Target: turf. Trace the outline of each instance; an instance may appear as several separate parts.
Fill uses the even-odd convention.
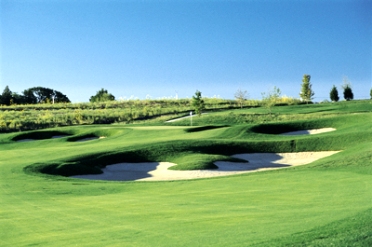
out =
[[[335,104],[273,107],[272,111],[277,117],[269,116],[265,109],[257,108],[211,113],[194,120],[196,127],[171,125],[159,126],[120,125],[79,126],[44,130],[41,140],[26,142],[14,141],[29,136],[37,136],[38,131],[4,134],[0,134],[0,246],[228,246],[371,246],[372,204],[372,120],[371,105],[368,100]],[[101,167],[117,162],[172,161],[179,165],[178,169],[207,168],[214,160],[227,159],[230,154],[246,152],[275,152],[320,151],[343,150],[338,153],[305,166],[233,176],[185,181],[141,182],[113,182],[72,179],[64,176],[78,172],[95,171]],[[280,136],[277,132],[305,128],[334,127],[337,131],[311,136]],[[262,115],[272,120],[263,122],[259,119],[242,123],[231,120],[251,114]],[[104,136],[107,138],[81,142],[74,141],[85,136]],[[69,135],[55,140],[48,137],[58,132]]]

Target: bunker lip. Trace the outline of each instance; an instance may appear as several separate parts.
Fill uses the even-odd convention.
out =
[[[245,173],[284,168],[308,164],[325,157],[338,153],[340,151],[323,151],[321,152],[309,152],[287,153],[249,153],[232,155],[232,157],[240,158],[249,161],[249,163],[243,163],[220,161],[215,162],[219,169],[211,170],[189,170],[185,171],[171,170],[167,169],[175,164],[168,162],[128,163],[121,163],[109,165],[102,169],[103,174],[82,175],[70,176],[74,178],[97,180],[122,181],[154,181],[177,180],[182,180],[203,178],[232,175]]]
[[[317,129],[303,130],[295,131],[283,133],[280,135],[306,135],[311,134],[309,135],[318,134],[329,132],[337,130],[334,128],[319,128],[321,129]]]

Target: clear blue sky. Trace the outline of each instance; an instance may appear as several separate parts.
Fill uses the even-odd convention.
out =
[[[179,98],[191,97],[198,89],[203,96],[233,99],[237,89],[247,90],[251,99],[261,99],[261,93],[266,92],[276,85],[284,95],[298,98],[303,74],[310,74],[316,101],[328,100],[331,87],[336,84],[341,97],[343,76],[348,76],[356,99],[369,98],[369,92],[372,86],[372,0],[302,0],[202,1],[154,1],[84,0],[80,1],[66,0],[1,0],[1,35],[0,94],[7,84],[13,92],[21,93],[25,89],[37,86],[52,88],[65,94],[74,102],[85,102],[101,88],[105,88],[117,98],[134,96],[143,99],[149,94],[153,99],[178,95]]]

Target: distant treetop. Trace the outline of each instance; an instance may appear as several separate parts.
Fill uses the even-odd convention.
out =
[[[314,92],[312,89],[312,85],[310,82],[311,76],[306,74],[303,77],[301,87],[300,96],[302,100],[308,103],[309,102],[313,99],[314,93]]]
[[[115,100],[115,98],[112,94],[108,93],[108,91],[107,90],[102,88],[102,89],[97,92],[96,95],[90,97],[89,101],[93,103],[94,102],[100,102],[111,101]]]
[[[65,95],[58,91],[53,89],[41,87],[33,87],[25,90],[20,94],[11,91],[7,85],[3,92],[0,96],[0,104],[6,105],[19,104],[25,104],[48,103],[70,103],[69,98]]]

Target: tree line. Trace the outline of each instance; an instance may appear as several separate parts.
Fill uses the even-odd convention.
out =
[[[33,87],[25,90],[20,94],[11,91],[7,85],[0,96],[0,104],[2,105],[25,104],[49,103],[71,103],[68,97],[62,93],[56,90],[48,88],[42,87]]]
[[[52,103],[50,104],[59,103],[69,103],[71,102],[68,97],[64,94],[56,90],[48,88],[42,87],[33,87],[25,90],[20,94],[11,91],[7,85],[0,96],[0,105],[7,105],[7,106],[15,104],[29,104]],[[97,92],[96,95],[91,96],[89,100],[92,103],[114,101],[115,97],[105,89],[102,89]]]
[[[301,102],[305,102],[306,104],[311,103],[314,97],[315,93],[312,88],[311,79],[311,75],[305,74],[302,79],[301,89],[299,94]],[[261,105],[267,107],[270,112],[271,106],[277,105],[281,100],[281,92],[279,88],[275,87],[268,92],[262,93],[262,100]],[[354,95],[352,89],[351,84],[347,78],[348,77],[344,77],[342,86],[344,99],[347,101],[354,99]],[[248,98],[248,92],[245,90],[238,89],[234,96],[240,107],[243,108],[245,102]],[[340,100],[337,88],[334,84],[330,92],[330,99],[332,102],[336,102]],[[372,87],[370,90],[370,99],[372,99]]]
[[[53,89],[42,87],[33,87],[25,90],[20,94],[11,91],[7,85],[1,95],[0,93],[0,105],[26,104],[55,103],[70,103],[69,97],[58,91]],[[311,76],[306,73],[303,77],[301,86],[300,95],[299,95],[302,102],[311,103],[315,94],[312,88],[312,84],[310,82]],[[280,88],[274,87],[274,89],[267,93],[262,93],[262,101],[263,105],[270,106],[275,105],[280,97]],[[92,103],[115,101],[115,97],[105,89],[103,88],[94,95],[90,97],[89,102]],[[343,90],[344,99],[348,101],[353,99],[354,95],[352,91],[351,84],[345,76],[344,81],[342,86]],[[243,108],[244,103],[248,98],[248,92],[238,89],[234,96],[241,108]],[[194,98],[193,104],[195,104],[195,109],[198,115],[200,111],[199,108],[203,108],[201,102],[201,91],[196,91]],[[334,84],[330,92],[330,97],[331,101],[336,102],[340,99],[337,88]],[[371,100],[372,98],[372,87],[370,92]],[[200,99],[199,101],[194,99]]]
[[[311,76],[306,74],[303,77],[301,87],[300,98],[304,101],[308,103],[312,100],[315,93],[312,89],[312,85],[310,81]],[[348,77],[344,77],[343,82],[343,86],[342,84],[344,99],[347,101],[352,100],[354,99],[354,95],[352,91],[351,84],[347,78]],[[331,101],[335,102],[339,101],[340,98],[338,94],[338,90],[334,84],[330,92],[330,97]],[[372,98],[372,88],[371,90],[371,100]]]

